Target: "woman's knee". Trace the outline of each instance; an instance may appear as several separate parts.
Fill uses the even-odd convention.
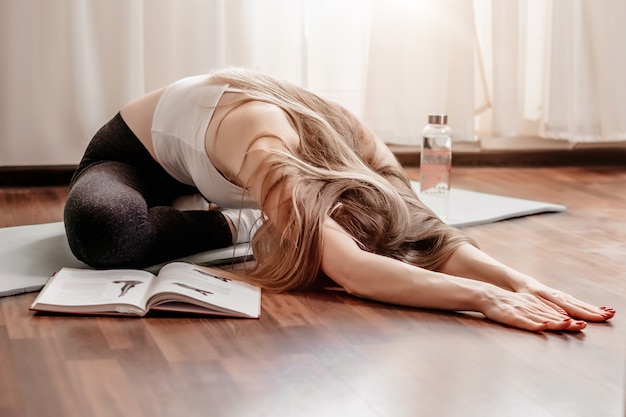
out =
[[[70,248],[77,258],[88,265],[99,268],[131,267],[141,264],[143,255],[143,245],[147,239],[145,222],[147,213],[147,209],[144,200],[135,196],[130,196],[125,192],[96,192],[78,181],[71,190],[65,205],[64,218],[67,237]]]

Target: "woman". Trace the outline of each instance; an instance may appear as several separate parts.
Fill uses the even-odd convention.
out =
[[[266,289],[281,291],[311,286],[321,273],[356,296],[399,305],[434,309],[478,311],[496,322],[528,330],[582,331],[588,321],[606,321],[615,315],[614,309],[590,305],[490,259],[456,230],[444,224],[418,200],[394,155],[378,138],[345,109],[296,86],[256,73],[231,68],[204,76],[189,77],[131,102],[94,136],[74,176],[64,213],[69,244],[78,258],[95,267],[140,267],[248,239],[251,233],[256,264],[249,277]],[[209,202],[203,206],[181,211],[181,201],[198,192]]]

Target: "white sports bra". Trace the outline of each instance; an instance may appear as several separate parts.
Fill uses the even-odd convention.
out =
[[[152,129],[152,139],[156,159],[168,173],[181,182],[196,187],[207,200],[223,208],[256,208],[257,206],[250,193],[226,179],[215,167],[210,160],[205,147],[205,135],[216,107],[224,92],[229,90],[228,85],[220,85],[210,84],[210,75],[200,75],[185,78],[175,82],[165,89],[157,104],[153,117]]]

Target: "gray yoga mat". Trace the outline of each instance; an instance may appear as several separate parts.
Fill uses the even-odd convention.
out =
[[[478,192],[455,188],[451,188],[450,195],[449,212],[445,222],[459,228],[474,226],[514,218],[549,212],[563,212],[567,208],[563,205],[497,195]],[[412,187],[419,195],[419,182],[412,181]]]

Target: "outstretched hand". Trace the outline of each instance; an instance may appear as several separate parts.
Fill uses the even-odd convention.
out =
[[[518,292],[531,294],[541,300],[550,305],[556,310],[565,315],[578,319],[593,322],[603,322],[612,318],[616,313],[614,309],[607,307],[596,307],[562,291],[554,289],[535,281],[531,281],[522,288],[517,289]]]
[[[526,293],[514,292],[502,289],[497,289],[496,294],[490,300],[481,310],[486,317],[497,322],[514,327],[531,331],[580,331],[586,327],[587,323],[581,320],[575,320],[568,316],[556,306],[532,294]]]
[[[587,322],[604,322],[615,316],[615,310],[607,307],[596,307],[564,292],[548,287],[532,277],[514,270],[500,263],[472,245],[462,245],[453,254],[442,268],[442,272],[450,275],[467,278],[493,285],[487,292],[486,297],[480,301],[480,311],[489,318],[498,322],[523,329],[537,331],[551,330],[560,331],[579,331],[586,327]]]
[[[529,283],[523,288],[518,288],[516,292],[502,289],[498,289],[489,300],[481,311],[489,319],[511,326],[532,331],[568,331],[577,332],[585,328],[588,322],[603,322],[612,318],[615,314],[615,310],[607,307],[595,307],[559,290],[555,290],[538,282],[534,281]]]

